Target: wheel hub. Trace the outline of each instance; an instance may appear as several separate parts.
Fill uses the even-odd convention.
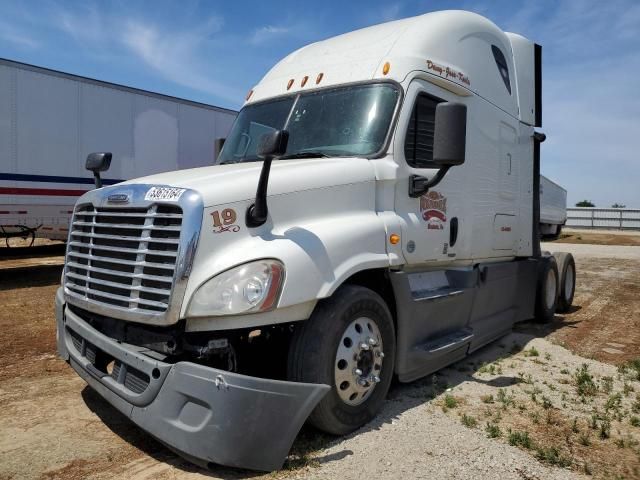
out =
[[[362,317],[355,320],[345,329],[336,353],[335,366],[335,384],[339,396],[347,405],[358,405],[366,400],[379,382],[384,356],[382,338],[377,324],[370,318]]]

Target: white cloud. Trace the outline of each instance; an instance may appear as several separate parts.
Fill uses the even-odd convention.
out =
[[[260,28],[254,31],[253,35],[249,38],[249,43],[255,45],[260,45],[275,39],[280,38],[288,34],[293,30],[289,27],[268,25]]]
[[[22,48],[34,49],[39,47],[40,43],[27,33],[13,26],[3,22],[0,22],[0,39],[7,41]]]
[[[213,59],[203,59],[199,53],[203,43],[207,41],[209,36],[219,30],[222,20],[213,17],[203,24],[186,31],[167,31],[152,24],[134,20],[130,20],[125,23],[120,33],[120,39],[124,46],[146,63],[150,67],[167,79],[175,83],[203,92],[216,95],[236,103],[243,93],[217,81],[207,72],[200,66],[212,63]]]
[[[195,24],[191,22],[183,28],[169,27],[141,19],[138,15],[130,12],[126,14],[108,14],[99,9],[97,4],[90,4],[80,12],[63,9],[56,10],[57,27],[75,40],[80,46],[91,50],[94,57],[117,53],[123,49],[162,77],[174,83],[236,103],[242,98],[243,92],[216,80],[214,75],[210,72],[213,59],[206,56],[207,44],[223,27],[223,18],[213,15]]]
[[[103,16],[99,11],[95,4],[88,3],[83,5],[81,12],[73,12],[65,10],[58,10],[54,18],[55,24],[66,33],[81,42],[101,42],[108,41],[107,30]]]

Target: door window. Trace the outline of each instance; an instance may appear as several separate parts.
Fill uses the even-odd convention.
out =
[[[433,148],[436,105],[441,101],[425,94],[419,94],[414,105],[408,127],[404,145],[405,159],[410,166],[416,168],[438,168],[433,162]]]

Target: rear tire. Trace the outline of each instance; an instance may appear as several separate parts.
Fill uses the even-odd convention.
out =
[[[536,303],[535,316],[537,322],[544,323],[548,323],[553,320],[557,306],[558,300],[558,294],[559,278],[557,265],[554,256],[542,257],[540,260],[541,264],[539,269],[536,296]]]
[[[330,434],[343,435],[352,432],[374,418],[382,406],[393,376],[395,353],[395,333],[392,317],[383,299],[374,292],[361,286],[343,285],[329,298],[320,302],[309,319],[297,326],[290,345],[288,363],[288,378],[292,381],[327,384],[332,388],[310,415],[308,422],[317,428]],[[370,340],[370,346],[365,349],[356,348]],[[356,331],[356,327],[362,332],[362,337]],[[361,373],[355,374],[357,368]]]
[[[558,298],[557,311],[563,313],[567,313],[570,309],[573,301],[575,290],[576,272],[574,259],[571,253],[560,252],[554,254],[558,266],[559,274],[559,294]]]

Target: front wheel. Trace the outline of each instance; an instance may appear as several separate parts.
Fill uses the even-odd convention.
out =
[[[355,430],[373,419],[382,406],[391,382],[394,368],[395,348],[395,332],[389,309],[381,297],[369,289],[353,285],[344,285],[337,290],[332,297],[319,303],[311,317],[296,328],[290,346],[288,362],[288,378],[293,381],[327,384],[333,387],[311,414],[308,420],[310,424],[328,433],[342,435]]]

